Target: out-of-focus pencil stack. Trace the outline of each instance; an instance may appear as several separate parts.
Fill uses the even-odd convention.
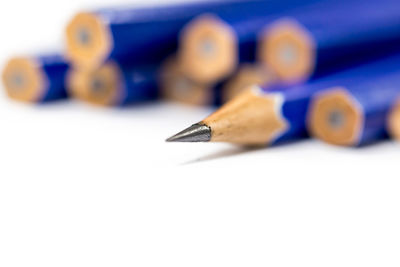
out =
[[[244,76],[250,82],[235,90],[222,88],[217,84],[216,88],[222,91],[222,95],[233,95],[252,84],[264,85],[260,88],[253,87],[224,106],[213,115],[170,138],[169,141],[188,142],[206,141],[227,142],[248,145],[268,145],[306,137],[311,135],[330,143],[349,146],[359,146],[380,140],[390,135],[398,138],[400,129],[398,97],[400,93],[400,81],[396,72],[400,67],[397,63],[400,44],[400,21],[398,17],[400,5],[392,0],[385,0],[380,2],[352,0],[347,2],[335,1],[324,1],[304,3],[302,7],[296,7],[249,19],[245,18],[231,18],[204,16],[197,19],[187,26],[182,36],[179,53],[186,76],[198,82],[215,82],[230,76],[238,69],[240,64],[253,64],[253,69],[262,68],[262,76],[269,79],[251,80],[249,74]],[[240,72],[227,79],[227,84],[240,86]],[[216,56],[210,56],[209,50],[213,51],[217,47],[229,54],[220,53]],[[202,40],[204,49],[198,49]]]
[[[65,29],[66,49],[65,53],[16,57],[10,60],[3,72],[3,79],[7,93],[11,98],[22,101],[40,103],[72,97],[100,106],[120,106],[161,99],[193,105],[217,106],[229,102],[223,108],[206,120],[175,137],[172,141],[197,141],[200,134],[202,141],[225,141],[249,145],[270,144],[306,137],[310,134],[330,143],[351,146],[367,144],[391,135],[400,139],[400,79],[397,72],[400,67],[396,61],[400,52],[400,5],[397,0],[299,0],[217,0],[144,8],[107,8],[81,12],[72,18]]]

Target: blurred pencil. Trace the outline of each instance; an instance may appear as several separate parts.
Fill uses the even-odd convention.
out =
[[[166,140],[172,142],[227,142],[245,145],[271,145],[286,141],[290,141],[307,137],[306,117],[311,97],[320,91],[339,86],[343,87],[352,86],[368,80],[400,69],[400,54],[392,57],[383,59],[363,66],[338,73],[322,79],[313,81],[303,85],[294,86],[289,89],[278,85],[274,88],[253,86],[231,101],[209,117],[172,137]],[[377,93],[374,95],[379,95],[379,88],[375,88]]]
[[[251,85],[265,85],[275,83],[274,75],[262,66],[250,64],[243,65],[233,77],[225,81],[215,84],[203,84],[195,82],[186,76],[176,58],[172,58],[167,60],[162,69],[160,87],[162,98],[174,102],[197,106],[219,106],[235,97],[247,87]]]
[[[153,100],[157,97],[158,92],[157,85],[157,67],[151,66],[127,67],[116,62],[108,62],[96,70],[71,70],[68,80],[71,95],[79,99],[96,105],[105,106],[121,106]]]
[[[188,77],[197,82],[204,83],[216,83],[226,78],[234,72],[239,64],[245,62],[254,62],[256,58],[256,49],[260,32],[274,19],[284,11],[303,8],[301,7],[317,1],[298,1],[286,0],[284,1],[270,1],[264,6],[250,12],[244,10],[228,13],[216,13],[208,12],[197,17],[192,21],[186,25],[181,34],[179,44],[179,58],[185,72]]]
[[[238,95],[247,88],[253,85],[264,86],[272,85],[277,82],[275,74],[274,74],[265,67],[260,65],[252,64],[243,64],[238,71],[232,78],[227,81],[223,87],[222,94],[222,102],[225,103],[231,100]]]
[[[354,0],[342,5],[334,1],[327,3],[319,3],[298,12],[286,13],[287,17],[278,20],[264,31],[259,49],[259,60],[278,74],[280,79],[290,83],[303,81],[323,75],[333,71],[342,69],[356,63],[373,59],[397,50],[400,44],[400,6],[396,0],[368,1],[362,1]]]
[[[261,9],[266,6],[269,1],[257,0],[248,1],[218,0],[220,1],[179,4],[167,6],[140,8],[108,8],[92,11],[79,13],[71,20],[66,29],[67,51],[68,56],[76,67],[96,69],[107,61],[112,60],[127,64],[134,64],[155,63],[163,59],[176,50],[178,34],[181,28],[191,19],[195,16],[205,12],[224,13],[236,13],[240,10],[244,11]]]
[[[69,66],[66,60],[61,55],[55,54],[51,55],[32,56],[22,57],[16,57],[9,60],[2,74],[3,82],[7,93],[9,97],[15,100],[26,102],[35,102],[40,103],[67,98],[66,84],[65,83],[66,76]]]
[[[161,69],[160,78],[160,92],[163,99],[169,101],[180,103],[188,105],[199,106],[208,106],[214,104],[214,91],[212,86],[203,84],[197,83],[186,77],[177,61],[175,57],[171,57],[164,63]]]

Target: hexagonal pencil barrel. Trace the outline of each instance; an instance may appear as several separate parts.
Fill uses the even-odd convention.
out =
[[[158,96],[157,80],[158,76],[158,67],[153,65],[128,66],[114,61],[110,61],[96,69],[92,70],[72,69],[68,76],[68,86],[70,94],[76,98],[92,104],[103,106],[122,106],[149,101],[156,99]]]
[[[311,78],[316,78],[354,65],[363,62],[386,55],[398,50],[400,43],[400,21],[398,17],[400,6],[397,1],[392,0],[374,1],[364,1],[354,0],[343,3],[339,1],[323,2],[296,11],[283,14],[284,18],[280,18],[275,21],[263,32],[258,53],[259,60],[271,68],[281,80],[291,83],[303,82]]]
[[[368,78],[358,83],[350,83],[345,86],[339,86],[317,94],[313,97],[308,118],[308,123],[310,131],[314,136],[328,143],[344,146],[360,146],[365,145],[379,141],[388,137],[390,131],[395,137],[398,133],[398,125],[397,110],[395,107],[395,101],[400,94],[400,64],[397,64],[397,68],[394,66],[393,70],[373,78]],[[393,108],[393,115],[390,115]]]

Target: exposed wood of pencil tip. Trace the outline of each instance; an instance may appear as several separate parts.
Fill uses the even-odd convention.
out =
[[[265,145],[273,142],[278,137],[287,130],[288,124],[281,112],[283,100],[280,94],[266,94],[262,92],[260,88],[256,86],[252,86],[237,97],[223,106],[223,107],[200,123],[210,127],[212,132],[211,141],[216,142],[226,142],[244,145]]]
[[[82,12],[77,14],[70,22],[67,26],[66,31],[67,56],[73,63],[77,67],[81,67],[87,69],[94,69],[106,60],[107,56],[112,48],[112,39],[109,27],[103,22],[101,18],[94,14]]]
[[[283,81],[290,82],[296,82],[305,80],[309,78],[314,70],[315,66],[315,44],[312,37],[306,29],[294,20],[290,19],[282,19],[267,27],[263,32],[260,39],[261,41],[258,52],[259,59],[262,63],[271,68]]]
[[[389,130],[390,133],[392,137],[400,141],[400,100],[398,100],[395,106],[391,112],[389,116],[388,126]]]
[[[35,60],[27,58],[18,57],[10,60],[7,64],[3,72],[2,77],[5,88],[7,93],[10,98],[20,101],[27,102],[38,102],[45,92],[44,91],[48,82],[45,73],[41,69],[39,65]]]
[[[267,67],[260,65],[244,64],[239,70],[235,76],[227,82],[223,89],[222,95],[222,99],[224,103],[231,100],[242,92],[249,87],[253,85],[262,86],[260,85],[266,86],[272,84],[277,80],[276,75],[271,72]]]
[[[72,70],[69,75],[68,81],[70,93],[76,98],[96,105],[105,106],[112,106],[117,104],[122,93],[121,82],[121,74],[118,66],[113,63],[108,63],[96,70]]]
[[[170,101],[187,104],[188,105],[199,106],[210,105],[213,99],[212,90],[211,86],[206,85],[198,83],[193,81],[184,74],[181,67],[178,63],[176,58],[169,58],[162,67],[160,77],[160,84],[161,94],[164,99]]]
[[[310,109],[308,126],[311,133],[316,137],[328,143],[344,146],[353,146],[358,145],[362,133],[363,121],[363,113],[358,102],[349,94],[345,88],[337,87],[322,93],[317,94],[313,99]]]
[[[238,55],[237,38],[231,27],[214,15],[207,14],[199,17],[194,20],[182,31],[178,56],[186,75],[197,82],[204,83],[214,83],[230,75],[235,69],[238,63]]]

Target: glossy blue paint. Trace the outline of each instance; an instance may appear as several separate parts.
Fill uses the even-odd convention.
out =
[[[400,69],[400,54],[396,54],[379,60],[373,61],[367,64],[363,65],[317,79],[308,82],[304,84],[288,87],[284,85],[267,86],[261,88],[266,95],[277,94],[281,96],[283,100],[281,109],[282,115],[288,123],[289,127],[287,131],[276,139],[275,143],[279,143],[304,138],[308,136],[306,121],[307,113],[313,96],[317,93],[336,87],[342,87],[350,89],[355,92],[355,97],[360,99],[361,106],[365,106],[366,114],[372,118],[366,124],[365,134],[360,143],[368,141],[372,136],[377,135],[374,131],[373,126],[377,119],[376,118],[382,119],[386,114],[386,110],[377,115],[377,111],[381,106],[386,104],[387,98],[391,93]],[[380,93],[380,84],[387,84],[389,89]],[[388,76],[388,82],[384,83],[386,74],[395,76]],[[366,94],[362,94],[365,89]],[[378,97],[382,94],[382,98]]]
[[[361,108],[363,116],[363,123],[361,127],[361,134],[357,143],[353,144],[356,146],[360,146],[365,145],[384,139],[388,137],[387,120],[390,111],[396,99],[400,93],[400,65],[399,63],[395,72],[383,75],[365,82],[346,87],[347,92],[351,95]]]
[[[239,12],[214,14],[220,19],[229,26],[236,36],[238,51],[238,62],[254,62],[257,58],[257,49],[260,39],[260,35],[266,28],[269,24],[287,14],[296,14],[303,13],[303,10],[311,10],[315,11],[316,8],[320,8],[324,6],[324,4],[332,3],[328,6],[337,10],[343,4],[342,0],[332,1],[334,0],[313,0],[297,1],[288,0],[284,1],[273,1],[267,6],[266,10],[256,10],[250,13],[248,12]],[[311,13],[306,15],[307,16],[311,15]]]
[[[119,96],[119,100],[116,104],[120,106],[126,106],[131,104],[144,102],[154,100],[158,97],[158,68],[154,66],[147,66],[131,67],[118,64],[120,73],[120,83],[119,83],[121,95]]]
[[[68,62],[60,55],[56,54],[54,55],[46,55],[38,56],[33,58],[39,66],[46,78],[47,82],[43,91],[44,93],[38,102],[47,102],[67,98],[66,79],[67,74],[69,67]]]
[[[236,17],[249,18],[263,14],[269,14],[274,10],[295,4],[300,5],[305,1],[285,0],[286,1],[271,0],[233,1],[223,1],[203,2],[188,4],[178,4],[170,6],[146,8],[131,8],[103,9],[92,12],[102,19],[103,23],[107,25],[111,32],[113,44],[110,54],[103,61],[114,60],[125,63],[144,63],[161,61],[176,50],[179,33],[183,26],[196,16],[206,13],[209,13],[226,17]]]
[[[337,1],[323,2],[295,12],[287,14],[288,18],[291,18],[300,23],[310,34],[314,40],[315,44],[315,54],[316,58],[314,70],[309,78],[316,78],[347,67],[381,57],[397,51],[400,44],[400,2],[396,0],[367,1],[354,0],[341,3]]]

